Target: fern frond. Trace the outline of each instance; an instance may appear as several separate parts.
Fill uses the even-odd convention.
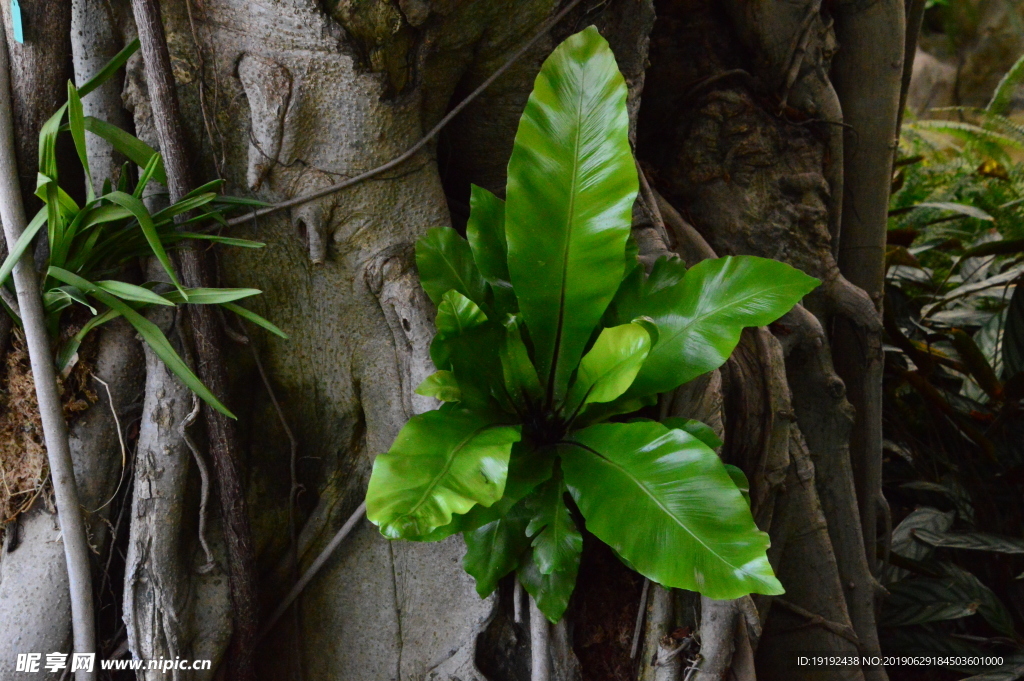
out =
[[[944,134],[962,141],[966,144],[980,147],[990,156],[998,160],[1008,161],[1005,149],[1010,148],[1024,151],[1024,140],[971,123],[957,121],[937,120],[927,120],[911,124],[919,132]]]
[[[1024,126],[1003,115],[978,107],[956,106],[931,109],[929,113],[942,114],[957,114],[963,116],[977,117],[980,121],[980,125],[986,129],[1001,133],[1011,137],[1016,137],[1024,143]]]
[[[1024,55],[1022,55],[1007,72],[1000,81],[996,88],[990,101],[986,108],[990,113],[999,114],[1005,114],[1008,106],[1016,89],[1024,79]]]

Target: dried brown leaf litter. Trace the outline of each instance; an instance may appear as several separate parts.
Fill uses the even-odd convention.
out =
[[[48,506],[52,506],[48,481],[49,472],[34,384],[23,335],[19,330],[13,330],[10,348],[0,367],[0,529],[30,507],[41,497]],[[70,419],[97,401],[96,393],[88,388],[89,362],[79,361],[71,372],[62,382],[61,389],[65,416]]]

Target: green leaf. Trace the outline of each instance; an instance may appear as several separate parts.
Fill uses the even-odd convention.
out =
[[[247,248],[252,248],[256,249],[263,248],[267,245],[261,242],[245,239],[227,237],[211,234],[207,234],[188,232],[177,232],[177,236],[181,238],[204,240],[212,241],[224,245]]]
[[[973,615],[977,611],[978,603],[954,589],[942,579],[920,577],[902,580],[888,587],[889,595],[884,602],[879,626],[893,627],[956,619]]]
[[[477,504],[489,506],[501,498],[504,490],[511,447],[520,437],[520,427],[500,424],[478,413],[447,405],[438,410],[415,416],[406,423],[389,451],[376,457],[366,497],[367,517],[389,538],[418,537],[450,523],[453,515],[465,513]]]
[[[174,307],[175,303],[156,293],[148,289],[124,282],[113,280],[95,281],[96,286],[105,291],[123,300],[151,304],[170,306]]]
[[[506,324],[506,335],[502,342],[500,357],[504,385],[513,403],[524,412],[528,411],[535,405],[539,405],[543,397],[543,389],[524,342],[523,342],[519,326],[518,317],[513,317]]]
[[[457,402],[461,400],[461,390],[453,373],[445,370],[440,370],[426,378],[415,390],[416,394],[437,399],[443,402]]]
[[[573,415],[585,404],[611,402],[627,391],[636,377],[651,348],[650,334],[639,324],[630,323],[602,330],[593,346],[581,360],[576,378],[566,398],[565,413]]]
[[[155,256],[176,288],[187,298],[182,287],[179,282],[170,259],[165,250],[159,234],[147,209],[140,199],[124,192],[113,191],[103,197],[130,211],[139,223],[141,229]]]
[[[521,562],[523,553],[529,549],[530,541],[526,530],[530,515],[523,503],[517,503],[505,515],[474,530],[464,532],[464,537],[467,548],[463,561],[464,570],[475,579],[477,592],[482,599],[488,596],[496,589],[500,579],[514,570]]]
[[[69,293],[59,288],[46,291],[43,295],[43,305],[45,313],[49,316],[66,308],[72,305],[73,301]]]
[[[471,248],[473,257],[483,277],[492,284],[508,284],[509,278],[507,259],[507,245],[505,231],[505,203],[491,192],[476,185],[471,185],[470,205],[471,209],[466,229],[468,242]]]
[[[656,422],[599,424],[570,435],[568,444],[560,448],[562,467],[568,487],[586,520],[587,529],[622,555],[637,571],[663,586],[697,591],[713,599],[733,599],[750,593],[777,594],[784,593],[767,560],[768,535],[756,528],[747,504],[718,457],[710,448],[684,431],[671,430]]]
[[[143,198],[143,194],[149,182],[157,171],[162,165],[162,159],[158,153],[152,154],[139,177],[138,181],[132,195],[139,199]]]
[[[262,290],[249,288],[188,288],[184,290],[187,295],[187,299],[175,290],[162,294],[164,298],[176,304],[190,303],[195,304],[224,304],[261,294]]]
[[[972,669],[972,675],[963,679],[962,681],[1018,681],[1024,677],[1024,655],[1016,654],[1003,659],[1005,663],[995,668],[987,670],[979,674],[974,674]],[[983,653],[988,651],[977,651]]]
[[[4,283],[10,275],[17,263],[27,250],[43,225],[47,224],[47,213],[45,208],[39,211],[26,227],[5,260],[0,268],[0,286]]]
[[[225,302],[220,305],[230,311],[281,338],[286,340],[290,337],[278,327],[263,317],[239,305],[229,302]]]
[[[487,316],[476,303],[457,290],[450,290],[443,294],[438,304],[438,312],[435,319],[436,338],[446,339],[456,337],[484,324],[489,320]]]
[[[120,68],[124,66],[132,55],[139,49],[140,43],[137,38],[128,44],[121,50],[98,72],[81,86],[78,91],[80,96],[83,97],[87,95],[97,88],[101,86],[115,74]]]
[[[887,587],[890,595],[883,603],[880,626],[904,626],[959,618],[977,614],[984,618],[991,626],[1005,636],[1016,637],[1012,617],[997,596],[974,575],[951,563],[939,563],[941,577],[915,577],[902,580]]]
[[[87,201],[92,201],[95,197],[91,172],[88,159],[85,136],[84,117],[83,109],[79,94],[72,81],[68,81],[68,105],[69,127],[79,159],[86,176],[86,183]]]
[[[667,428],[683,430],[696,438],[712,449],[716,449],[724,444],[723,442],[711,427],[695,419],[685,419],[673,417],[668,417],[660,420]]]
[[[549,479],[553,470],[554,457],[550,448],[542,449],[533,448],[520,441],[512,445],[504,493],[501,499],[488,507],[477,505],[465,514],[453,516],[452,522],[425,535],[413,539],[420,541],[439,541],[453,534],[475,530],[504,516],[520,501],[533,491],[536,487]]]
[[[57,359],[57,366],[58,372],[63,372],[80,347],[83,340],[90,331],[116,318],[121,316],[121,313],[113,309],[108,310],[89,319],[77,333],[63,345],[58,354]]]
[[[972,205],[952,202],[923,202],[891,211],[890,215],[924,209],[943,210],[967,217],[988,221],[994,221],[994,217],[985,211]]]
[[[722,365],[736,346],[743,328],[766,325],[778,319],[819,284],[817,280],[781,262],[750,256],[732,256],[701,261],[679,278],[680,268],[666,263],[658,277],[652,276],[640,291],[624,289],[614,303],[610,316],[620,324],[640,316],[649,316],[657,325],[660,332],[658,341],[651,350],[633,385],[626,394],[627,398],[666,392]]]
[[[153,222],[159,223],[170,219],[180,214],[191,211],[211,203],[219,195],[209,192],[185,198],[184,198],[152,215]]]
[[[986,108],[989,113],[996,114],[1005,114],[1024,76],[1024,55],[1015,62],[999,82]]]
[[[79,276],[57,267],[50,267],[47,273],[50,277],[79,288],[122,315],[138,332],[170,371],[182,381],[186,386],[214,408],[232,419],[236,418],[201,382],[177,353],[159,327],[145,318],[127,304]]]
[[[564,500],[564,495],[567,489],[561,475],[550,480],[524,501],[532,514],[526,532],[532,537],[533,557],[541,573],[547,576],[557,571],[566,571],[579,562],[583,543],[582,537]]]
[[[750,502],[750,486],[746,475],[739,467],[729,464],[725,464],[726,469],[733,482],[739,490],[749,506]]]
[[[955,512],[942,512],[937,509],[929,507],[921,507],[914,510],[904,518],[892,532],[891,543],[891,552],[918,562],[928,560],[934,551],[933,547],[915,540],[914,536],[916,531],[923,528],[943,532],[949,529],[955,516]],[[883,569],[883,580],[886,584],[895,582],[907,574],[906,570],[887,564]]]
[[[148,165],[152,156],[157,153],[154,149],[137,138],[111,124],[91,116],[86,116],[84,120],[85,128],[109,142],[115,149],[137,165],[144,168]],[[152,174],[153,179],[166,186],[167,182],[166,174],[162,162]]]
[[[503,395],[502,372],[498,353],[504,332],[497,324],[489,323],[487,316],[476,304],[457,291],[449,290],[442,298],[435,321],[437,332],[430,348],[431,359],[437,368],[453,371],[462,393],[462,402],[466,407],[486,408],[493,394],[504,406],[508,398]]]
[[[557,623],[563,616],[575,587],[580,561],[576,561],[567,569],[546,575],[542,573],[532,555],[532,549],[524,553],[517,575],[518,580],[534,600],[541,611],[550,622]]]
[[[565,40],[544,62],[520,122],[508,168],[505,222],[510,277],[535,349],[535,363],[547,390],[549,406],[561,401],[586,345],[623,277],[626,240],[630,231],[632,206],[637,192],[637,174],[628,139],[627,88],[609,46],[593,26]]]
[[[1007,308],[1005,326],[1002,341],[1003,379],[1009,379],[1024,371],[1024,285],[1018,284],[1015,288]]]
[[[477,269],[469,244],[454,230],[448,227],[431,228],[416,242],[416,261],[422,287],[434,304],[440,306],[446,293],[453,290],[480,306],[485,305],[486,295],[485,283]]]
[[[981,551],[1012,555],[1024,555],[1024,540],[1004,537],[978,532],[967,534],[936,531],[922,528],[913,531],[914,538],[932,547]]]
[[[1017,638],[1017,636],[1012,617],[1004,605],[992,590],[981,582],[976,576],[954,564],[949,562],[940,564],[940,568],[944,576],[954,588],[977,604],[977,614],[983,618],[996,630],[1008,637]]]

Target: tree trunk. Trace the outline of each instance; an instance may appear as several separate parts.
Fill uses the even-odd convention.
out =
[[[481,601],[460,564],[465,547],[458,536],[437,544],[386,541],[370,523],[360,522],[256,649],[257,677],[271,679],[524,681],[531,678],[598,681],[710,679],[885,679],[882,668],[797,668],[799,652],[878,653],[872,545],[876,470],[863,467],[878,443],[850,439],[854,419],[870,419],[881,375],[836,374],[829,347],[851,342],[852,333],[825,334],[837,319],[874,333],[877,273],[878,215],[884,220],[888,170],[844,155],[870,142],[891,152],[902,71],[894,64],[895,102],[882,112],[860,90],[874,85],[856,74],[859,37],[901,62],[905,46],[902,25],[883,35],[821,1],[754,3],[707,0],[583,0],[453,120],[438,139],[397,168],[354,186],[232,228],[230,235],[266,241],[265,250],[217,249],[218,284],[261,288],[251,306],[290,334],[288,341],[259,332],[248,334],[259,364],[242,345],[227,345],[228,404],[239,417],[240,482],[253,537],[263,616],[268,616],[362,501],[374,455],[387,449],[407,417],[435,406],[412,389],[433,370],[428,351],[434,310],[417,283],[413,243],[429,226],[466,224],[470,182],[501,192],[517,123],[541,62],[560,40],[592,23],[608,38],[629,87],[632,134],[646,183],[633,215],[643,263],[675,251],[689,264],[717,255],[751,254],[783,260],[823,280],[822,287],[771,329],[748,330],[728,365],[662,398],[662,414],[702,419],[724,435],[723,459],[748,473],[754,519],[773,538],[770,558],[788,593],[719,603],[644,583],[588,536],[578,588],[563,625],[541,628],[525,603],[514,613],[511,583]],[[162,17],[186,147],[196,183],[223,177],[229,193],[275,202],[301,196],[377,167],[410,148],[456,104],[502,65],[564,5],[557,0],[163,0]],[[209,657],[231,675],[225,651],[234,623],[223,578],[231,560],[215,493],[203,502],[202,468],[212,449],[198,433],[187,442],[193,400],[152,356],[133,374],[143,419],[135,446],[132,494],[114,504],[128,504],[126,563],[121,591],[129,650],[138,657]],[[108,4],[87,55],[76,47],[76,65],[114,50],[137,33],[128,1],[76,0],[77,26],[97,20],[86,8]],[[157,147],[161,141],[144,64],[137,55],[126,68],[123,98],[138,137]],[[2,600],[22,548],[0,558],[0,644],[17,651]],[[60,633],[41,624],[46,613],[19,593],[18,617],[47,634],[32,645],[61,646]],[[844,137],[845,111],[874,111],[873,132]],[[870,230],[849,229],[851,205],[871,205]],[[46,517],[36,510],[18,522],[46,537]],[[197,330],[182,320],[161,321],[184,342]],[[46,571],[54,562],[37,542],[30,558]],[[106,99],[96,115],[125,116]],[[96,146],[97,164],[110,169],[110,153]],[[180,679],[215,678],[181,671]]]

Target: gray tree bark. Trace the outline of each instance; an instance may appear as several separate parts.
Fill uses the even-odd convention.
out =
[[[726,436],[721,456],[749,474],[754,518],[773,538],[770,558],[788,591],[781,600],[761,597],[716,603],[654,587],[636,659],[629,658],[639,602],[609,622],[589,622],[582,603],[601,583],[582,583],[564,624],[552,629],[544,652],[552,679],[884,679],[882,669],[802,670],[790,666],[798,651],[831,650],[839,654],[877,652],[871,556],[874,471],[856,478],[851,460],[851,423],[864,416],[863,391],[876,387],[876,376],[852,392],[857,416],[834,369],[823,325],[839,317],[868,328],[877,314],[866,279],[858,279],[859,240],[843,245],[851,202],[869,201],[874,211],[888,199],[879,179],[846,156],[846,102],[868,107],[854,90],[833,87],[832,55],[856,42],[864,29],[834,23],[823,3],[583,1],[409,162],[373,179],[231,229],[232,236],[256,238],[268,244],[263,250],[221,249],[216,252],[220,283],[266,292],[250,304],[291,335],[288,341],[258,333],[251,338],[285,422],[248,354],[226,347],[227,399],[240,418],[239,489],[245,494],[264,613],[271,612],[362,500],[374,454],[385,450],[409,416],[434,406],[412,388],[433,370],[427,353],[433,331],[431,305],[418,286],[412,244],[429,227],[463,222],[469,181],[499,192],[521,110],[542,60],[561,39],[593,22],[610,41],[629,86],[634,138],[648,183],[635,211],[634,232],[645,264],[674,251],[690,264],[715,255],[749,253],[783,260],[821,279],[823,288],[771,330],[749,330],[729,364],[664,398],[662,413],[703,419]],[[162,22],[174,82],[165,83],[181,103],[181,136],[197,181],[223,177],[230,192],[277,202],[312,192],[381,165],[410,148],[445,112],[492,73],[562,6],[556,0],[163,0]],[[464,549],[459,537],[434,545],[385,541],[369,523],[359,523],[298,599],[295,617],[282,617],[256,651],[257,678],[359,678],[361,681],[509,681],[530,678],[530,625],[514,614],[505,590],[482,601],[459,565]],[[210,531],[201,539],[199,463],[211,444],[197,433],[197,456],[180,431],[192,400],[151,356],[136,377],[142,405],[123,586],[128,646],[135,656],[207,656],[222,661],[233,628],[224,575],[230,541],[214,499],[206,510]],[[152,78],[137,56],[128,66],[123,93],[138,136],[170,150],[154,113]],[[128,0],[111,2],[94,43],[76,48],[76,66],[136,35]],[[901,72],[896,68],[896,103],[877,117],[890,158]],[[91,0],[76,0],[76,26],[97,16]],[[594,636],[602,636],[606,666],[583,652]],[[20,522],[46,536],[45,516],[26,516]],[[61,632],[39,624],[45,615],[38,607],[34,627],[55,641]],[[895,46],[875,35],[902,60],[903,28]],[[198,327],[180,322],[173,326],[187,339]],[[0,558],[0,596],[11,558]],[[108,97],[96,115],[118,116]],[[217,567],[210,568],[202,539],[207,539]],[[98,147],[96,164],[112,167]]]

